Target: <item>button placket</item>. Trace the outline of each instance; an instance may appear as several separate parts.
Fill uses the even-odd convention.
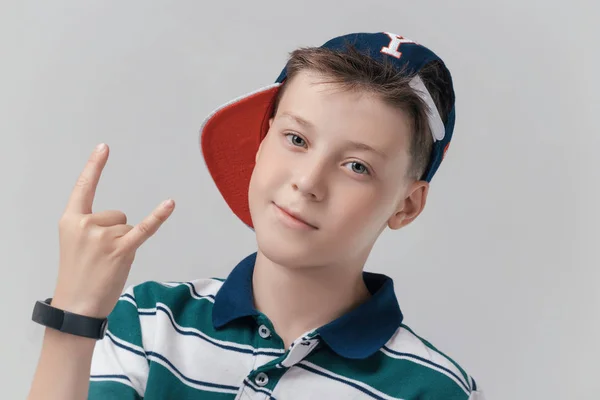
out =
[[[300,362],[304,359],[319,345],[320,341],[318,338],[312,338],[297,342],[292,344],[287,355],[281,363],[282,366],[286,367],[290,367]]]

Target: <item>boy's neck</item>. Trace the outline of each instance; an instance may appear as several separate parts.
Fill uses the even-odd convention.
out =
[[[366,301],[371,296],[362,277],[362,268],[364,261],[357,262],[361,265],[346,265],[342,267],[289,268],[276,264],[258,251],[253,276],[253,290],[255,307],[270,319],[277,333],[283,340],[286,349],[296,339],[305,333],[313,329],[318,328],[332,321]]]

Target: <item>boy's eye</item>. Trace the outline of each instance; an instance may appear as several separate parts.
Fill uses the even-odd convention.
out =
[[[367,167],[359,162],[354,161],[346,164],[350,166],[350,169],[354,172],[358,174],[370,174],[370,173]]]
[[[346,163],[353,172],[362,175],[370,175],[369,169],[363,164],[359,162],[354,161]],[[290,133],[286,133],[285,135],[287,139],[293,146],[300,147],[306,147],[306,142],[303,138],[296,134]]]
[[[285,135],[292,145],[300,147],[305,147],[306,143],[305,143],[304,139],[297,135],[295,134],[289,133]]]

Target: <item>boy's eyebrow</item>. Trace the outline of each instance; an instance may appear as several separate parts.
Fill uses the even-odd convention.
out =
[[[282,112],[284,113],[280,114],[281,117],[285,117],[291,119],[300,125],[308,129],[314,130],[314,125],[310,122],[296,115],[294,115],[288,112]]]
[[[372,152],[380,156],[381,158],[386,159],[387,155],[383,152],[372,147],[364,143],[360,142],[352,141],[348,141],[349,146],[355,149],[359,150],[363,150]]]

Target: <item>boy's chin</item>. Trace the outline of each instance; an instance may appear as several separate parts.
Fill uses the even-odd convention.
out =
[[[261,238],[257,236],[257,245],[260,253],[267,259],[274,263],[283,267],[295,269],[304,268],[308,268],[327,264],[328,254],[322,254],[311,246],[308,246],[304,243],[292,242],[287,242],[281,238]]]

